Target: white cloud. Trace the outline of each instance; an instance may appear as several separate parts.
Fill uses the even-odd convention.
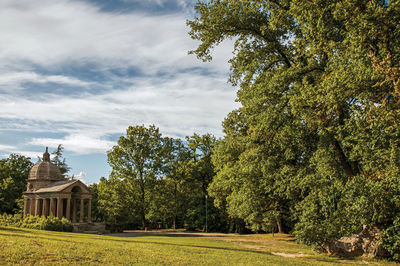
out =
[[[113,142],[105,140],[95,136],[85,135],[72,134],[60,139],[52,138],[34,138],[28,143],[29,145],[44,146],[55,148],[61,143],[67,150],[72,151],[79,154],[101,153],[110,149],[114,144]]]
[[[27,144],[54,147],[61,143],[66,150],[81,154],[104,152],[112,147],[113,143],[109,140],[110,134],[123,134],[128,126],[139,124],[159,126],[163,134],[174,137],[208,132],[221,135],[221,122],[227,113],[239,105],[234,102],[235,90],[226,81],[229,67],[227,61],[231,54],[233,44],[230,40],[217,48],[213,62],[204,64],[193,56],[188,56],[187,51],[195,48],[196,43],[188,37],[185,14],[151,15],[137,12],[129,13],[118,13],[102,12],[100,8],[86,1],[54,0],[2,0],[0,4],[0,30],[2,34],[0,45],[0,86],[2,101],[0,108],[0,130],[43,133],[44,137],[31,137]],[[103,89],[95,94],[83,90],[77,95],[64,95],[54,92],[41,93],[39,89],[32,93],[25,83],[52,84],[59,86],[94,87]],[[70,74],[42,74],[55,72],[61,73],[64,68],[80,70],[90,65],[90,71],[105,76],[109,80],[83,80]],[[114,75],[112,70],[124,71],[131,68],[137,69],[142,76],[130,77]],[[48,137],[48,132],[57,133],[63,137]],[[186,1],[177,0],[183,8]],[[17,149],[4,148],[10,152]],[[23,95],[19,89],[27,90]]]
[[[77,174],[74,174],[70,177],[73,178],[75,180],[79,180],[88,185],[86,181],[87,176],[86,172],[81,171]]]
[[[108,151],[114,144],[106,139],[109,134],[123,134],[129,125],[143,124],[147,125],[152,124],[158,125],[165,135],[175,137],[208,132],[221,135],[221,122],[228,112],[238,106],[234,101],[233,88],[222,78],[210,78],[205,80],[192,74],[180,74],[173,81],[138,79],[132,81],[133,85],[125,90],[117,90],[97,95],[88,94],[79,98],[70,96],[48,95],[42,102],[35,99],[19,99],[18,97],[8,96],[3,100],[3,106],[0,110],[0,116],[9,120],[20,119],[24,121],[36,121],[30,125],[26,125],[21,130],[26,132],[40,130],[44,132],[67,133],[64,138],[34,138],[28,144],[55,147],[62,142],[65,149],[82,154]]]
[[[44,83],[55,83],[65,85],[84,87],[90,86],[91,82],[88,82],[77,79],[77,78],[60,75],[43,75],[36,73],[32,71],[29,72],[25,71],[19,72],[8,72],[4,73],[4,72],[0,74],[0,90],[4,91],[8,88],[14,90],[20,88],[24,88],[20,86],[26,82],[46,84]]]
[[[186,19],[184,14],[174,14],[154,16],[137,13],[102,13],[98,7],[83,1],[51,0],[43,0],[39,1],[25,0],[16,1],[6,0],[0,2],[0,30],[2,34],[2,41],[0,45],[0,65],[13,65],[18,61],[29,62],[47,68],[69,64],[81,65],[90,63],[107,68],[126,66],[132,66],[139,67],[145,73],[155,74],[159,71],[172,71],[181,70],[188,67],[200,66],[201,62],[192,57],[187,56],[187,51],[194,48],[195,44],[187,34]],[[226,63],[220,64],[214,64],[215,71],[227,72]]]
[[[74,176],[75,179],[82,179],[87,177],[87,174],[85,172],[81,171],[79,174],[75,175]]]
[[[15,146],[7,145],[1,145],[0,143],[0,150],[14,150],[15,148]]]
[[[68,178],[70,178],[76,180],[80,180],[82,182],[87,185],[89,185],[89,182],[85,179],[87,179],[87,173],[82,171],[81,170],[78,174],[74,174]]]
[[[196,0],[173,0],[175,1],[167,0],[145,0],[147,1],[139,0],[124,0],[124,2],[131,3],[137,3],[143,5],[151,5],[155,4],[161,7],[163,7],[167,4],[173,2],[177,5],[184,9],[186,9],[189,5],[193,5],[198,1]]]
[[[0,154],[0,158],[3,157],[8,157],[11,153],[13,154],[17,154],[29,157],[30,157],[34,162],[36,158],[41,157],[42,157],[42,153],[38,152],[34,152],[21,149],[19,147],[10,145],[0,145],[0,151],[4,151],[6,153]]]

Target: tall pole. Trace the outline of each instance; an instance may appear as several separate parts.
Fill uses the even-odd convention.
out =
[[[207,198],[207,194],[205,195],[206,203],[205,201],[206,213],[206,218],[205,231],[208,232],[208,215],[207,200],[208,202]]]

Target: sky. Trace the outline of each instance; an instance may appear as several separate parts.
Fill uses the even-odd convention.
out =
[[[95,183],[103,176],[108,177],[111,170],[107,162],[106,152],[116,145],[118,138],[124,135],[128,126],[155,124],[164,136],[182,138],[188,135],[209,133],[222,137],[222,121],[229,112],[238,107],[235,88],[227,82],[230,71],[228,61],[232,56],[232,41],[225,42],[214,51],[212,62],[203,62],[194,55],[188,55],[188,51],[196,48],[199,43],[189,37],[186,22],[195,16],[194,7],[196,0],[18,0],[0,0],[0,30],[2,37],[0,44],[0,158],[7,158],[11,153],[29,156],[35,164],[38,156],[42,156],[46,146],[53,152],[60,143],[64,148],[64,156],[68,165],[72,168],[68,174],[73,175],[88,184]]]

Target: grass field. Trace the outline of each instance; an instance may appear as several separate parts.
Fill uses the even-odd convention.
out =
[[[135,264],[144,265],[276,265],[337,265],[348,263],[353,265],[362,264],[391,264],[384,261],[380,262],[366,259],[344,260],[319,254],[305,246],[296,244],[289,235],[257,235],[187,234],[171,234],[165,235],[132,233],[113,235],[95,235],[44,231],[4,227],[0,227],[0,265],[11,264],[31,265],[38,264],[56,264],[89,265],[93,264],[106,265],[122,264],[127,265]]]

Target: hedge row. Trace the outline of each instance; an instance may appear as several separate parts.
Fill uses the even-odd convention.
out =
[[[64,218],[60,219],[56,217],[51,216],[47,217],[39,216],[33,216],[29,215],[24,218],[21,214],[17,214],[13,215],[9,214],[2,214],[0,217],[0,226],[8,226],[34,229],[55,231],[68,232],[73,232],[73,227],[72,223],[68,220]]]

